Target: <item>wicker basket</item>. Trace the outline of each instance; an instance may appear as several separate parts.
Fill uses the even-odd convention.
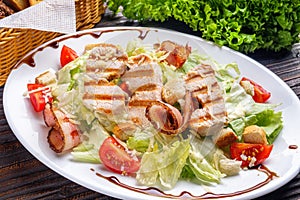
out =
[[[7,78],[10,72],[16,63],[26,54],[33,49],[46,42],[52,39],[61,35],[60,33],[42,31],[30,29],[23,29],[1,28],[0,31],[0,86],[4,85]],[[102,0],[75,0],[76,12],[76,26],[77,30],[82,30],[91,28],[95,26],[101,19],[101,17],[105,10]]]

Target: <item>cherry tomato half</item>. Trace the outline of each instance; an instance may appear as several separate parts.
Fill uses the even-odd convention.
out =
[[[46,98],[45,90],[39,90],[36,89],[41,88],[42,88],[45,86],[41,84],[33,84],[29,83],[31,84],[27,84],[27,88],[29,93],[30,101],[33,107],[36,112],[40,112],[40,111],[44,110],[46,103],[50,100]],[[47,97],[50,98],[51,98],[52,101],[52,97]],[[32,91],[35,90],[36,90],[38,91]]]
[[[270,98],[271,94],[271,93],[264,89],[263,87],[252,80],[248,78],[244,77],[240,80],[243,81],[249,81],[252,86],[253,84],[254,90],[254,95],[252,97],[255,102],[259,103],[263,103],[265,102]]]
[[[272,150],[273,146],[273,145],[254,144],[246,143],[232,143],[230,147],[230,150],[231,158],[237,160],[242,161],[242,167],[252,167],[263,163],[269,156]],[[255,162],[250,165],[251,162],[253,157],[254,157]]]
[[[131,155],[127,152],[125,151],[124,147],[120,145],[114,137],[109,137],[104,140],[104,141],[99,150],[99,155],[101,160],[104,165],[105,166],[112,171],[117,173],[126,175],[127,174],[131,174],[137,172],[140,166],[140,162],[138,158],[136,157]]]
[[[69,47],[65,45],[63,45],[61,52],[60,59],[61,67],[63,67],[70,62],[74,60],[78,57],[77,53],[72,49]]]

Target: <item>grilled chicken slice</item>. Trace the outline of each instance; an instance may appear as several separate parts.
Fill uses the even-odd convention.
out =
[[[104,78],[108,80],[112,80],[116,78],[118,78],[125,72],[126,68],[126,62],[128,59],[127,55],[121,48],[116,46],[112,44],[101,43],[99,44],[94,44],[86,46],[86,50],[90,51],[89,57],[86,62],[86,71],[88,76],[96,80],[98,80]]]
[[[85,106],[89,109],[98,113],[103,114],[109,119],[112,119],[113,115],[115,117],[119,116],[123,114],[125,110],[125,101],[127,97],[127,94],[118,86],[113,83],[109,82],[105,79],[101,79],[103,80],[95,81],[86,81],[84,84],[84,89],[83,102]]]
[[[50,148],[57,153],[61,153],[65,151],[69,150],[81,143],[81,139],[80,137],[81,133],[76,124],[72,122],[73,121],[69,119],[65,113],[58,109],[54,108],[49,104],[47,104],[44,111],[44,116],[45,122],[47,126],[51,127],[47,137]]]
[[[191,47],[187,46],[189,45],[184,46],[177,44],[171,41],[167,40],[168,41],[163,41],[158,49],[159,51],[163,51],[167,53],[168,55],[165,60],[168,64],[175,66],[177,68],[178,68],[182,67],[184,63],[185,63],[191,52]]]
[[[162,87],[162,72],[160,67],[157,63],[151,62],[152,63],[148,63],[140,65],[139,65],[128,70],[121,78],[124,83],[125,81],[129,88],[128,88],[132,94],[139,88],[149,85],[155,85],[158,87]]]
[[[186,89],[191,92],[193,97],[198,105],[193,112],[189,123],[191,128],[196,131],[199,135],[203,136],[212,135],[219,133],[223,127],[226,120],[226,114],[225,103],[223,97],[223,92],[218,83],[213,69],[211,66],[202,64],[189,71],[185,78]]]

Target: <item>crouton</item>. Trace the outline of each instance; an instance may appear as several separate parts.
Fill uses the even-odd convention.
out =
[[[252,125],[247,127],[246,127],[243,132],[242,137],[245,143],[265,144],[269,144],[268,143],[265,130],[262,128],[256,125]]]
[[[252,96],[254,96],[254,86],[248,81],[241,81],[240,84],[244,89],[246,92],[248,94]]]
[[[224,147],[236,141],[238,138],[237,136],[231,128],[227,127],[228,128],[223,128],[217,135],[213,136],[213,139],[216,145],[218,145],[220,147]]]
[[[56,82],[56,77],[55,73],[49,70],[50,71],[47,71],[43,73],[36,77],[35,82],[35,83],[44,85],[48,85],[55,84]]]

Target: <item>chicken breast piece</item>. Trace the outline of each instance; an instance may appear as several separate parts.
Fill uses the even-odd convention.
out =
[[[136,125],[140,127],[145,128],[151,126],[151,124],[145,115],[146,109],[152,102],[159,101],[161,100],[162,80],[162,72],[160,66],[156,63],[145,63],[130,69],[123,75],[121,79],[128,85],[128,89],[132,95],[128,104],[128,115],[130,120]]]
[[[93,111],[95,111],[101,114],[107,115],[108,118],[111,118],[112,116],[116,116],[120,115],[125,112],[125,104],[126,96],[127,94],[118,86],[112,83],[105,80],[102,80],[97,82],[93,81],[85,82],[84,87],[84,89],[83,102],[86,107]]]
[[[127,84],[129,88],[128,88],[132,94],[139,88],[146,85],[146,86],[151,85],[155,85],[158,87],[162,87],[162,72],[160,67],[157,63],[151,62],[153,63],[148,63],[137,66],[125,72],[126,73],[122,76],[121,80]]]
[[[192,93],[192,97],[197,101],[193,101],[198,104],[193,112],[189,123],[191,128],[197,132],[200,136],[214,135],[219,133],[223,127],[226,120],[227,115],[223,96],[223,92],[216,79],[214,70],[211,66],[202,64],[189,71],[185,77],[186,89]]]
[[[86,64],[86,72],[89,77],[95,80],[98,80],[104,78],[108,80],[112,80],[116,78],[118,78],[125,72],[126,68],[126,62],[128,59],[127,54],[119,47],[112,44],[109,44],[104,43],[100,44],[95,44],[88,46],[86,46],[86,50],[90,50],[89,58],[87,59]]]

